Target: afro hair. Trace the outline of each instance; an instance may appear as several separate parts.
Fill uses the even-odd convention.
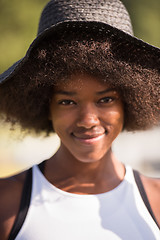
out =
[[[160,118],[160,86],[159,82],[160,78],[159,67],[154,64],[154,57],[144,49],[140,49],[129,42],[121,43],[115,37],[109,36],[96,36],[94,37],[89,34],[67,34],[63,36],[57,37],[51,35],[43,39],[36,48],[32,50],[30,57],[23,67],[19,69],[17,75],[13,76],[11,80],[6,82],[0,86],[0,113],[6,121],[10,121],[12,124],[19,123],[23,129],[40,133],[45,131],[48,134],[54,131],[50,120],[48,119],[50,102],[53,94],[53,90],[55,85],[65,81],[74,73],[86,73],[97,77],[99,81],[103,81],[108,83],[115,87],[120,94],[124,105],[125,120],[123,128],[129,131],[142,130],[149,128],[153,125],[158,125]]]

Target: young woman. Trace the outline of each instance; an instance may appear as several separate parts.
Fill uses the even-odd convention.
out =
[[[160,78],[160,50],[141,41],[132,36],[132,30],[128,14],[122,3],[118,0],[102,1],[55,1],[51,0],[43,11],[40,22],[38,36],[31,45],[25,57],[15,64],[0,76],[0,111],[2,117],[13,124],[19,122],[22,128],[39,134],[43,132],[47,135],[51,132],[55,131],[61,139],[61,145],[54,156],[29,170],[11,178],[0,180],[0,240],[12,239],[21,240],[82,239],[138,240],[143,239],[160,239],[159,227],[160,223],[160,180],[146,177],[133,170],[116,159],[112,151],[112,143],[121,131],[125,129],[129,131],[147,129],[154,125],[158,125],[160,120],[159,82]]]

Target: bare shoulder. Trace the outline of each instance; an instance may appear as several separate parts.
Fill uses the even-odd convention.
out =
[[[9,200],[9,195],[10,197],[12,193],[16,193],[22,188],[24,181],[26,173],[24,172],[19,174],[8,178],[4,178],[0,179],[0,203],[5,200]],[[0,206],[1,208],[1,203]]]
[[[147,177],[143,175],[141,175],[141,177],[144,187],[145,190],[150,204],[153,212],[160,227],[160,225],[160,194],[160,178],[153,178]]]
[[[158,197],[160,201],[160,178],[153,178],[142,175],[141,174],[141,178],[146,191],[147,193],[148,191],[149,195],[153,194],[157,199]]]
[[[26,172],[24,172],[22,173],[17,175],[9,178],[1,179],[0,180],[0,227],[0,235],[2,240],[3,240],[7,239],[14,222],[19,209],[19,208],[21,197],[23,186],[26,174]]]

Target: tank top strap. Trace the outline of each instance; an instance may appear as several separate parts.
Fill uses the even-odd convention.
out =
[[[27,173],[24,184],[23,188],[22,193],[21,199],[20,206],[18,213],[13,226],[10,233],[8,240],[12,240],[15,239],[19,232],[24,222],[27,215],[28,210],[30,205],[31,196],[32,188],[32,168],[30,168],[27,172]]]
[[[160,229],[160,228],[153,212],[147,196],[144,186],[141,179],[140,174],[137,170],[133,170],[133,172],[134,178],[140,194],[144,203],[150,214],[153,219],[157,225],[159,229]]]

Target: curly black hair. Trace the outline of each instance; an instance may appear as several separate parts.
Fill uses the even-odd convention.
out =
[[[119,41],[117,37],[111,36],[106,37],[101,35],[93,37],[91,34],[79,34],[63,33],[63,36],[56,36],[51,34],[40,41],[37,47],[31,51],[29,59],[13,78],[0,86],[0,113],[6,121],[10,121],[12,124],[19,123],[23,129],[40,133],[45,131],[48,134],[54,131],[51,122],[48,117],[50,101],[53,95],[54,86],[58,83],[67,81],[72,74],[77,73],[86,73],[95,76],[100,80],[108,83],[115,87],[120,94],[124,105],[125,120],[124,125],[124,129],[131,131],[147,129],[153,125],[158,125],[160,118],[160,102],[159,98],[160,88],[159,80],[160,80],[159,66],[155,66],[154,57],[149,53],[128,41],[123,43]]]

